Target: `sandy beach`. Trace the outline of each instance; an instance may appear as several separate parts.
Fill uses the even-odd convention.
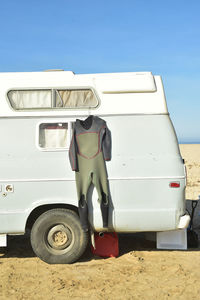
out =
[[[0,300],[31,300],[42,299],[51,300],[84,299],[99,300],[116,299],[126,300],[131,299],[158,300],[172,299],[176,300],[180,299],[189,300],[193,299],[198,300],[200,297],[200,285],[198,281],[200,277],[200,248],[192,249],[185,251],[179,251],[157,250],[155,242],[145,240],[141,235],[135,234],[129,235],[120,235],[119,239],[120,245],[120,254],[118,258],[111,258],[105,259],[93,257],[88,249],[80,261],[71,265],[49,265],[43,262],[34,255],[31,248],[28,236],[12,236],[8,238],[8,249],[0,248]],[[186,164],[188,177],[186,193],[186,198],[196,200],[200,192],[200,145],[190,145],[186,144],[179,147]],[[200,227],[199,205],[198,205],[194,224],[196,228]]]

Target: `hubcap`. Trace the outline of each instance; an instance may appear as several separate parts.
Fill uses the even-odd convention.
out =
[[[66,227],[62,224],[58,224],[50,229],[47,235],[47,240],[50,247],[56,250],[61,250],[65,249],[70,246],[70,245],[72,242],[72,233],[68,227]]]

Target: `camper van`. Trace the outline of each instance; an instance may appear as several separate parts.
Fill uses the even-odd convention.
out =
[[[75,173],[71,168],[69,158],[69,149],[75,123],[77,119],[84,120],[90,115],[97,116],[105,121],[111,133],[112,147],[112,156],[110,161],[105,162],[107,171],[109,190],[109,222],[107,231],[128,233],[135,232],[166,232],[187,228],[190,218],[186,213],[185,206],[185,197],[186,177],[184,161],[181,156],[175,131],[168,112],[161,76],[155,76],[150,72],[135,72],[96,74],[75,74],[70,71],[54,71],[41,72],[0,73],[0,134],[1,138],[0,157],[0,246],[6,246],[7,235],[22,235],[29,229],[31,233],[30,237],[33,250],[37,256],[47,263],[72,263],[80,258],[87,246],[90,234],[82,229],[78,212],[78,203],[76,187]],[[96,232],[104,231],[100,206],[96,189],[91,186],[87,196],[88,210],[88,215],[91,231]]]

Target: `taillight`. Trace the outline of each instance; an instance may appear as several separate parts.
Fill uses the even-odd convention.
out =
[[[180,182],[170,182],[169,186],[172,188],[179,188],[180,186]]]

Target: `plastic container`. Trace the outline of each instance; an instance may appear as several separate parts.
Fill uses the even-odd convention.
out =
[[[118,235],[114,232],[112,233],[96,233],[94,234],[95,248],[92,246],[91,245],[91,250],[93,254],[102,257],[115,257],[119,256],[119,248]]]

